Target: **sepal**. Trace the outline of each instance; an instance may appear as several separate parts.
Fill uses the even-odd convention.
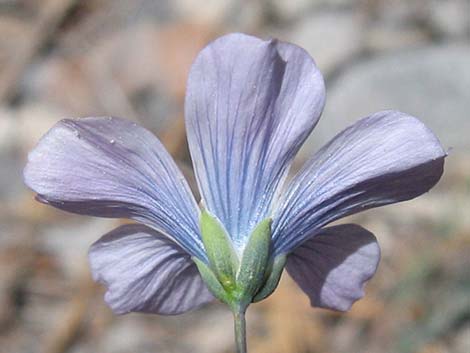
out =
[[[203,280],[206,284],[209,289],[214,296],[223,302],[229,305],[232,301],[224,288],[210,268],[202,261],[195,257],[192,257],[192,259],[196,265]]]
[[[263,285],[263,279],[264,281],[269,258],[271,239],[271,226],[272,220],[268,218],[259,223],[251,234],[242,256],[240,267],[237,273],[236,280],[237,287],[241,294],[243,299],[251,302],[253,297]]]
[[[269,269],[267,273],[267,277],[264,285],[258,292],[253,299],[253,303],[258,302],[266,298],[272,294],[277,287],[279,283],[284,267],[286,263],[287,257],[284,253],[280,255],[276,256]]]
[[[235,277],[238,267],[238,258],[233,247],[230,239],[222,224],[213,216],[205,210],[202,210],[200,218],[200,226],[202,239],[210,264],[213,273],[225,289],[230,290],[234,289],[235,285]]]
[[[250,303],[261,300],[270,295],[277,286],[286,261],[286,255],[280,255],[270,261],[271,251],[271,228],[272,220],[267,218],[260,222],[255,228],[251,234],[239,262],[228,235],[220,222],[206,211],[202,210],[200,223],[203,242],[209,259],[209,263],[204,262],[197,258],[193,258],[205,283],[214,296],[229,306],[233,312],[244,312]]]

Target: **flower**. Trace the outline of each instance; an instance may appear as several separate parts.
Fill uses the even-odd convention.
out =
[[[313,306],[347,311],[354,302],[363,296],[363,287],[376,271],[380,256],[380,250],[374,235],[358,225],[346,224],[326,227],[333,221],[370,208],[411,199],[429,190],[441,177],[446,154],[435,135],[418,119],[397,111],[383,111],[364,118],[340,133],[314,155],[289,182],[286,178],[293,158],[318,121],[325,102],[325,88],[323,79],[312,58],[302,49],[292,44],[271,40],[266,41],[242,34],[230,34],[213,41],[196,58],[189,76],[185,106],[185,114],[189,146],[203,206],[199,207],[185,179],[164,147],[150,132],[134,123],[118,118],[99,118],[65,119],[56,124],[41,140],[30,154],[24,173],[25,183],[36,192],[39,201],[70,212],[92,216],[133,219],[139,223],[118,227],[92,245],[89,255],[93,277],[108,288],[104,299],[116,313],[143,312],[162,314],[178,314],[213,300],[215,296],[242,313],[250,303],[265,298],[275,289],[284,267],[309,297]]]

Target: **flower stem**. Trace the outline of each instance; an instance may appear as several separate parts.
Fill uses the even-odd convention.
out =
[[[245,312],[243,311],[234,311],[233,316],[234,314],[234,324],[235,336],[235,340],[237,351],[237,353],[247,353],[246,334],[246,327]]]

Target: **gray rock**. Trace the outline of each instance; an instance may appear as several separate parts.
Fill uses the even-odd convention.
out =
[[[281,0],[271,0],[269,3],[270,11],[273,11],[276,16],[277,17],[283,20],[289,20],[302,14],[307,11],[311,10],[312,6],[317,5],[317,1],[307,0],[293,0],[289,1]]]
[[[277,18],[284,20],[292,20],[303,16],[310,11],[322,8],[323,9],[327,8],[333,10],[356,7],[361,3],[357,0],[288,0],[290,1],[282,0],[271,0],[266,3],[270,8],[270,11],[274,12]]]
[[[326,142],[337,133],[360,118],[380,110],[395,109],[408,113],[421,119],[437,134],[445,147],[453,147],[455,152],[470,152],[470,139],[467,134],[470,129],[470,68],[467,61],[470,56],[470,45],[455,45],[453,46],[430,47],[413,51],[378,57],[352,67],[337,78],[333,83],[327,84],[328,99],[322,118],[301,152],[302,157],[310,156],[318,147]]]
[[[60,120],[66,117],[64,111],[49,105],[40,103],[29,103],[21,106],[15,110],[16,127],[17,129],[15,137],[25,160],[26,160],[26,154],[34,148],[42,136]]]
[[[42,229],[41,234],[44,249],[55,257],[67,277],[72,278],[81,272],[86,265],[88,249],[90,245],[106,233],[117,227],[117,223],[115,220],[77,216],[69,217],[81,223],[71,222],[67,222],[53,225]]]
[[[362,49],[363,27],[362,19],[360,15],[353,12],[346,11],[341,13],[335,12],[328,12],[316,13],[312,16],[307,17],[301,22],[290,30],[285,39],[298,45],[306,49],[313,57],[324,75],[328,75],[342,63],[346,61],[356,54]]]
[[[172,3],[180,17],[184,19],[190,19],[196,22],[213,23],[217,23],[220,19],[226,15],[226,14],[234,4],[233,0],[224,1],[212,0],[206,1],[202,7],[201,3],[195,0],[176,0]]]
[[[16,139],[15,132],[16,131],[15,124],[14,114],[10,109],[0,108],[0,151],[11,149],[15,144]]]
[[[1,109],[0,112],[0,200],[5,206],[5,201],[11,201],[16,199],[21,193],[23,186],[21,175],[22,165],[21,161],[17,158],[18,153],[17,134],[18,128],[14,113],[10,110],[6,109]]]
[[[393,23],[399,26],[419,26],[421,22],[425,20],[429,13],[430,1],[414,0],[397,0],[393,1],[375,1],[368,7],[366,9],[369,13],[371,17],[380,23],[391,24]]]
[[[365,34],[365,46],[367,51],[374,52],[389,51],[421,46],[428,44],[431,40],[430,35],[421,28],[411,27],[399,25],[395,23],[390,24],[388,23],[378,23],[369,26]]]
[[[163,352],[167,351],[162,343],[158,344],[159,341],[163,341],[165,337],[161,333],[159,330],[155,330],[155,326],[151,332],[143,319],[141,315],[127,315],[125,316],[119,317],[105,334],[101,338],[101,352],[106,353],[127,353],[134,352],[138,353]]]
[[[232,315],[225,305],[218,306],[214,304],[210,304],[207,308],[207,314],[200,318],[200,320],[188,332],[184,339],[188,346],[197,341],[197,349],[193,348],[192,352],[209,353],[213,353],[229,351],[233,346],[233,324]],[[248,323],[252,322],[248,319]]]
[[[470,38],[470,2],[467,0],[449,0],[445,1],[435,0],[430,2],[430,24],[436,33],[439,35],[452,38],[457,37],[465,37]]]
[[[454,345],[453,346],[454,349],[453,352],[458,353],[463,353],[467,352],[470,347],[470,325],[468,324],[461,329],[457,332],[456,336],[453,340]]]

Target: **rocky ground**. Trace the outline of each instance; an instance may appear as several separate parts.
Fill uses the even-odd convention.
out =
[[[132,315],[116,317],[103,305],[103,289],[91,281],[86,257],[88,245],[119,222],[68,215],[38,204],[22,183],[21,172],[28,152],[55,121],[66,116],[111,115],[134,119],[156,133],[190,176],[191,170],[185,142],[182,108],[188,67],[200,48],[224,32],[239,31],[291,41],[308,49],[326,77],[328,97],[324,115],[298,157],[296,167],[336,133],[359,118],[377,110],[395,108],[425,120],[449,150],[444,178],[432,192],[414,201],[364,213],[352,219],[377,234],[384,256],[377,274],[367,288],[367,296],[345,315],[309,308],[308,300],[286,274],[275,296],[252,307],[248,315],[251,353],[355,353],[469,353],[470,345],[470,0],[306,0],[222,1],[172,0],[147,1],[1,0],[0,5],[0,353],[72,353],[233,352],[231,313],[218,303],[179,317]]]

